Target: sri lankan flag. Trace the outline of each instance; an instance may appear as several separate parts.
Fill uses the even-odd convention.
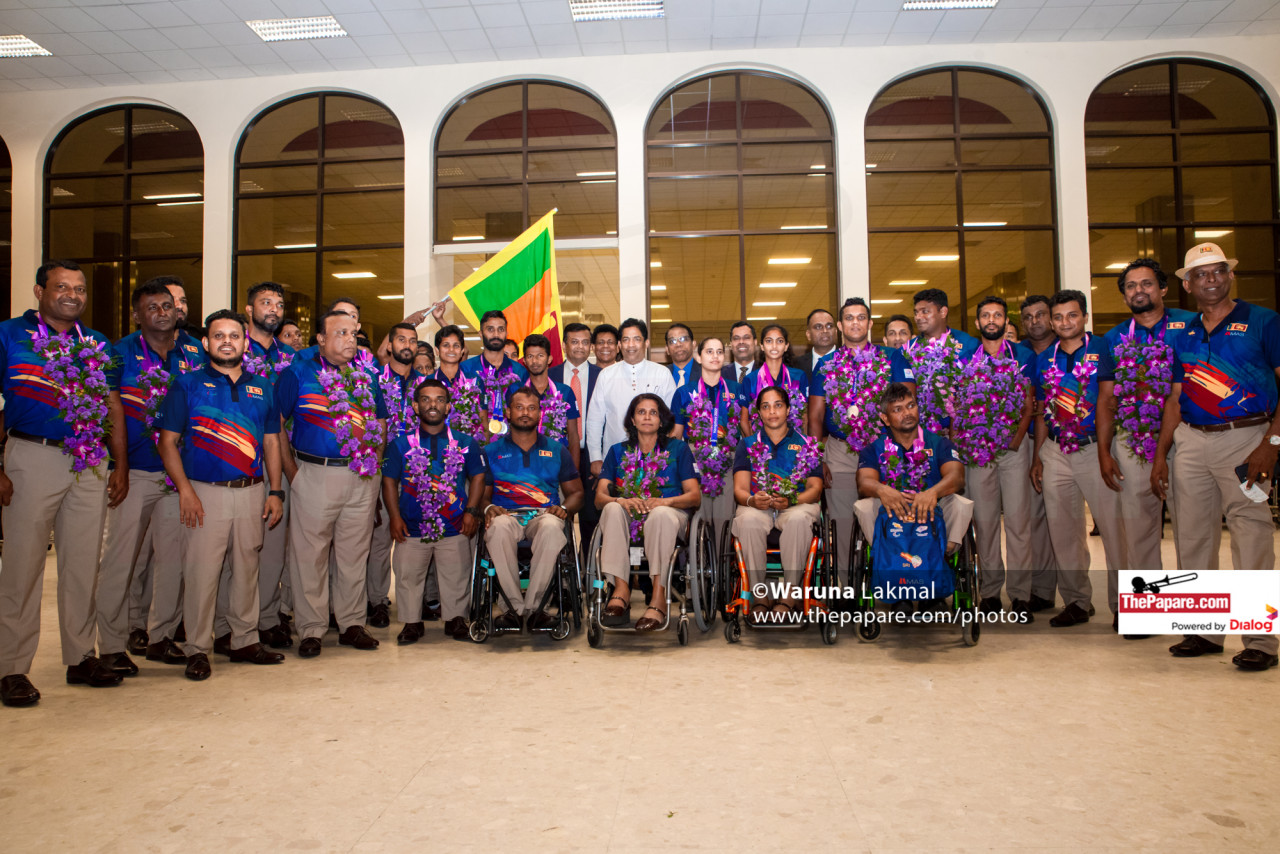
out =
[[[553,209],[449,292],[449,296],[475,330],[480,330],[480,318],[486,310],[502,310],[506,316],[508,337],[522,344],[525,336],[534,333],[546,334],[551,344],[551,365],[563,361],[561,309],[556,276],[554,249]]]

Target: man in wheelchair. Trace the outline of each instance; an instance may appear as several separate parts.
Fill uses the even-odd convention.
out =
[[[813,524],[819,520],[819,504],[823,487],[821,452],[815,439],[803,436],[789,426],[789,397],[783,387],[765,387],[757,396],[754,405],[763,426],[762,430],[745,438],[737,447],[733,469],[734,496],[738,506],[732,524],[733,535],[740,541],[750,587],[765,581],[767,537],[773,528],[780,530],[780,557],[788,587],[799,585],[813,537]],[[752,615],[759,615],[771,609],[778,613],[790,613],[798,602],[790,597],[771,604],[767,597],[757,597],[752,607]]]
[[[495,628],[518,629],[523,615],[531,629],[550,628],[557,619],[537,608],[555,573],[557,558],[567,543],[565,521],[583,505],[584,491],[575,466],[564,444],[537,433],[541,418],[539,394],[529,386],[517,386],[507,393],[505,403],[507,432],[494,439],[486,448],[489,464],[487,493],[492,501],[486,508],[485,545],[506,596],[516,610],[509,610],[494,619]],[[528,589],[521,591],[517,553],[518,543],[524,538],[530,541],[532,556]]]

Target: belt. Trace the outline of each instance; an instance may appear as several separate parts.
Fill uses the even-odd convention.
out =
[[[1200,425],[1188,423],[1191,428],[1204,433],[1214,433],[1264,424],[1269,424],[1272,420],[1270,416],[1263,414],[1245,416],[1240,418],[1215,424]]]
[[[64,445],[64,440],[47,438],[32,434],[27,433],[16,429],[10,429],[7,434],[12,437],[42,445],[61,447]]]
[[[1078,438],[1076,443],[1080,447],[1084,447],[1096,443],[1098,440],[1096,433],[1087,436]],[[1054,441],[1060,444],[1060,438],[1054,438]]]
[[[210,486],[234,488],[246,488],[263,483],[264,478],[261,475],[256,477],[245,477],[233,480],[214,482],[202,482]]]
[[[331,458],[312,455],[295,449],[294,453],[298,460],[318,465],[333,467],[349,465],[350,461],[349,458]]]

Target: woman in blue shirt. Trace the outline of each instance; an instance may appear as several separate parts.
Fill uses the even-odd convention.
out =
[[[732,470],[735,449],[741,438],[739,419],[736,413],[747,404],[736,381],[721,374],[726,354],[723,340],[709,336],[700,342],[698,350],[701,372],[692,376],[686,384],[677,390],[672,402],[674,425],[671,436],[685,442],[693,456],[703,495],[698,517],[716,527],[731,520],[734,513]],[[715,413],[714,427],[711,422],[710,411]]]

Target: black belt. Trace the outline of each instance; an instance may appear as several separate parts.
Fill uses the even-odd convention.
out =
[[[214,482],[197,481],[210,486],[234,488],[245,488],[260,484],[265,480],[261,475],[257,477],[245,477],[233,480]]]
[[[298,460],[318,465],[332,467],[343,466],[347,466],[350,462],[349,458],[330,458],[312,455],[295,449],[294,453]]]
[[[1098,440],[1096,433],[1077,439],[1077,445],[1080,447],[1084,447],[1096,443]],[[1061,445],[1060,438],[1053,440]]]
[[[62,447],[65,440],[61,439],[57,439],[47,438],[32,434],[27,433],[16,429],[11,429],[7,432],[9,436],[42,445]]]
[[[1265,414],[1256,414],[1218,423],[1205,425],[1200,425],[1188,423],[1191,428],[1204,433],[1212,433],[1223,432],[1235,429],[1271,423],[1271,417]]]

